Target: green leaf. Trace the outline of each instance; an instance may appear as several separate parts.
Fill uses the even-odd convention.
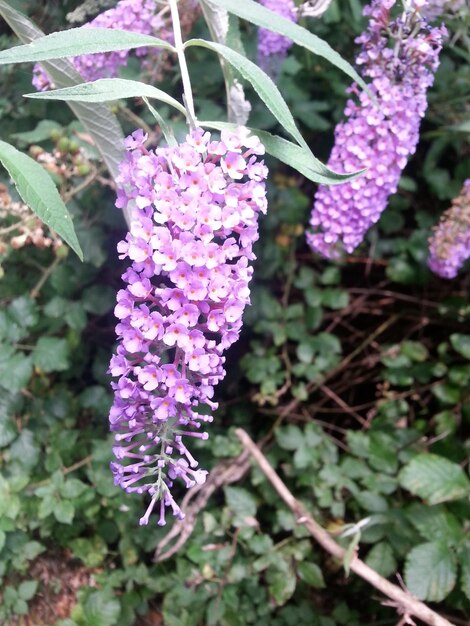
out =
[[[33,468],[36,464],[39,458],[40,452],[40,446],[36,440],[33,432],[27,428],[23,428],[19,436],[10,448],[10,453],[14,461],[28,470]]]
[[[385,542],[380,542],[373,546],[373,547],[369,552],[366,559],[366,563],[384,577],[389,577],[397,570],[397,563],[394,557],[392,546]]]
[[[304,433],[296,426],[292,425],[288,425],[282,428],[276,429],[275,433],[276,439],[281,448],[291,451],[295,451],[301,447],[304,441]]]
[[[292,596],[296,587],[296,577],[292,568],[286,564],[284,560],[280,560],[278,565],[269,567],[267,571],[267,579],[269,586],[269,592],[277,606],[283,606]]]
[[[462,538],[463,530],[457,518],[443,505],[428,506],[415,502],[409,508],[406,512],[408,518],[410,522],[418,531],[425,541],[431,537],[436,541],[444,542],[448,545],[455,545],[459,543]]]
[[[250,132],[259,137],[265,148],[267,153],[271,155],[298,171],[308,179],[318,183],[329,184],[340,184],[358,177],[365,171],[363,170],[351,173],[337,173],[330,169],[312,154],[311,151],[301,147],[285,139],[265,131],[249,128]],[[227,129],[235,130],[237,126],[226,122],[210,121],[204,121],[199,123],[204,127],[213,128],[218,130]]]
[[[326,587],[322,572],[319,566],[314,563],[308,562],[300,562],[297,568],[299,576],[303,581],[312,586],[316,588],[322,588]]]
[[[119,165],[123,160],[125,152],[123,143],[124,137],[120,124],[108,105],[104,104],[70,103],[69,107],[84,126],[85,130],[89,133],[114,179],[119,175]],[[28,43],[39,38],[43,38],[44,34],[31,20],[8,4],[4,0],[0,0],[0,14],[23,43]],[[67,87],[84,82],[83,79],[70,60],[64,59],[44,61],[42,65],[57,87]],[[130,219],[125,210],[125,214],[130,224]]]
[[[18,594],[20,598],[26,601],[30,600],[34,595],[38,586],[38,581],[32,580],[24,581],[19,585],[18,590]]]
[[[455,586],[457,574],[456,557],[444,542],[429,542],[417,546],[408,553],[405,565],[405,583],[411,593],[421,600],[438,602],[443,600]]]
[[[89,596],[84,606],[83,615],[85,623],[89,626],[115,626],[118,622],[121,610],[120,604],[118,600],[109,596],[105,591],[96,591]]]
[[[50,176],[42,166],[33,159],[7,143],[0,140],[0,160],[14,182],[19,194],[23,200],[44,223],[58,233],[59,237],[63,238],[83,261],[83,255],[75,233],[70,215],[56,188],[54,183]]]
[[[0,449],[9,445],[16,437],[18,433],[18,430],[14,420],[14,402],[13,397],[2,392],[0,395]],[[1,365],[0,370],[1,372]]]
[[[67,340],[53,337],[41,337],[38,341],[37,345],[33,353],[33,359],[35,366],[47,373],[55,371],[62,371],[66,370],[68,366],[69,348]]]
[[[467,539],[462,545],[459,554],[459,558],[461,569],[461,588],[469,600],[470,598],[470,539]]]
[[[125,98],[136,97],[144,97],[156,99],[174,107],[184,115],[186,115],[185,107],[175,99],[161,90],[148,84],[133,80],[114,78],[104,78],[98,80],[60,89],[24,94],[29,98],[74,101],[90,102],[94,103],[101,102],[113,101]]]
[[[470,482],[460,466],[444,458],[434,454],[420,454],[410,461],[400,472],[399,479],[401,486],[425,500],[431,505],[463,498],[470,494]]]
[[[296,139],[298,143],[309,151],[308,146],[297,128],[293,117],[290,110],[272,79],[255,64],[244,56],[226,46],[221,44],[200,39],[193,39],[185,42],[185,48],[195,46],[207,48],[216,52],[237,69],[244,78],[250,82],[262,101],[277,119],[286,131]]]
[[[53,510],[53,513],[58,522],[65,524],[71,524],[74,517],[75,511],[74,505],[68,500],[63,500],[57,502]]]
[[[79,479],[73,478],[69,478],[61,485],[60,489],[60,493],[63,498],[70,499],[74,499],[78,497],[87,489],[87,485]]]
[[[450,336],[450,340],[451,344],[455,351],[456,351],[466,359],[470,360],[470,335],[467,335],[455,333]]]
[[[238,487],[227,487],[224,488],[226,500],[229,507],[236,515],[238,517],[242,518],[253,517],[256,513],[257,508],[256,503],[252,495],[245,489]]]
[[[441,403],[450,405],[454,405],[459,402],[461,393],[459,388],[454,386],[447,383],[437,383],[432,388],[432,393]]]
[[[107,546],[104,540],[99,535],[95,535],[90,539],[80,537],[72,540],[69,545],[72,550],[75,557],[80,559],[88,568],[94,568],[101,565],[107,553]]]
[[[28,145],[31,144],[35,144],[50,139],[53,131],[62,131],[62,126],[54,121],[45,119],[40,121],[33,130],[11,134],[11,137],[18,141]]]
[[[174,47],[169,43],[155,37],[118,29],[96,28],[75,28],[64,31],[52,33],[25,45],[16,46],[0,52],[0,65],[12,63],[36,62],[67,57],[71,57],[89,54],[133,49],[141,47],[157,47],[175,51]],[[1,2],[0,10],[5,3]]]
[[[31,358],[20,353],[16,353],[11,357],[0,363],[0,386],[12,393],[16,393],[26,386],[29,381],[32,374],[32,365]]]
[[[401,345],[401,353],[408,357],[413,361],[421,363],[426,361],[428,357],[429,353],[426,347],[422,343],[415,341],[404,341]]]
[[[322,39],[312,33],[252,0],[210,0],[215,4],[238,16],[266,29],[279,33],[290,39],[295,43],[326,59],[344,72],[365,89],[367,88],[364,82],[350,64],[346,61]]]
[[[38,308],[36,302],[31,297],[24,295],[13,300],[8,308],[9,315],[21,328],[29,328],[35,325],[38,320]]]

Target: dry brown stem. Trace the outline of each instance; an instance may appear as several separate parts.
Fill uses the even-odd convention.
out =
[[[237,428],[236,433],[245,448],[250,454],[281,497],[295,515],[298,523],[304,525],[312,536],[327,552],[341,561],[345,559],[345,551],[312,517],[303,504],[296,499],[272,467],[264,455],[245,431]],[[435,612],[408,592],[393,584],[376,572],[356,556],[350,562],[350,569],[377,589],[391,600],[401,615],[417,617],[430,626],[456,626]]]
[[[154,562],[160,562],[168,559],[181,549],[193,532],[197,519],[198,514],[206,505],[209,499],[216,490],[225,485],[239,481],[250,470],[250,453],[245,449],[239,456],[229,461],[223,461],[214,467],[205,483],[188,491],[181,504],[181,509],[185,516],[183,520],[177,520],[168,534],[158,543],[154,557]]]

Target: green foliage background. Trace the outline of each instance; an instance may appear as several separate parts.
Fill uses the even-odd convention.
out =
[[[430,229],[470,175],[468,135],[458,128],[469,116],[470,72],[468,40],[458,36],[464,25],[449,22],[453,45],[445,48],[422,132],[422,141],[382,219],[355,256],[335,265],[315,257],[305,246],[304,235],[315,186],[271,159],[270,209],[261,227],[252,297],[241,340],[228,355],[227,378],[217,393],[220,403],[209,441],[194,444],[202,465],[209,469],[241,452],[233,427],[244,427],[256,441],[265,438],[265,454],[293,492],[328,530],[338,536],[349,527],[353,533],[339,541],[356,548],[369,565],[394,581],[400,572],[410,591],[462,625],[470,620],[470,507],[469,496],[470,354],[468,273],[449,283],[432,276],[425,265]],[[3,254],[0,292],[0,624],[47,624],[57,626],[206,625],[341,626],[396,624],[395,609],[381,605],[373,592],[317,547],[255,467],[244,479],[216,492],[199,515],[193,535],[175,557],[155,564],[154,552],[168,529],[136,526],[146,503],[115,488],[108,468],[112,444],[107,432],[107,415],[111,401],[107,367],[114,343],[113,305],[123,269],[114,250],[126,227],[108,186],[88,186],[69,203],[85,259],[30,247]],[[335,123],[342,117],[348,78],[302,50],[294,49],[280,72],[279,86],[314,153],[327,161]],[[24,149],[37,143],[50,151],[56,141],[78,141],[77,124],[63,104],[22,100],[21,94],[30,91],[30,67],[2,68],[0,108],[2,138]],[[354,61],[354,39],[363,26],[358,0],[334,0],[324,19],[307,23],[347,59]],[[199,118],[224,120],[223,88],[217,58],[200,48],[189,56]],[[48,32],[64,26],[64,14],[77,3],[25,2],[16,2]],[[250,92],[253,110],[249,125],[275,131],[274,120]],[[56,605],[71,591],[70,575],[81,578],[63,614],[46,612],[44,598]],[[254,56],[255,28],[243,27],[246,49]],[[135,129],[127,109],[116,108],[127,132]],[[162,81],[171,94],[179,90],[171,72]],[[137,101],[130,110],[152,124],[150,116]],[[138,65],[131,63],[124,76],[137,79]],[[4,48],[13,43],[5,27],[0,38]],[[367,517],[369,522],[358,531],[355,524]],[[203,23],[196,24],[195,35],[204,34]],[[5,171],[0,173],[0,182],[9,184]],[[174,119],[177,128],[184,133],[182,120]]]

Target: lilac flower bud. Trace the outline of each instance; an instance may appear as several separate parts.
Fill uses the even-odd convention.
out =
[[[348,101],[345,111],[347,119],[335,128],[335,144],[327,165],[333,169],[351,172],[364,167],[368,168],[364,175],[348,183],[328,187],[320,186],[316,194],[310,222],[314,233],[307,233],[307,240],[312,249],[329,258],[337,258],[343,249],[349,254],[360,244],[369,228],[376,222],[387,205],[389,196],[396,192],[401,173],[418,142],[420,122],[427,107],[426,92],[433,82],[445,28],[429,28],[416,10],[412,10],[403,18],[391,20],[390,9],[396,0],[373,0],[371,5],[363,11],[369,18],[368,28],[356,41],[363,47],[356,61],[363,69],[363,76],[370,78],[369,88],[378,102],[378,108],[362,90],[353,85],[349,91],[356,97]]]
[[[285,58],[289,49],[292,45],[292,41],[288,38],[284,36],[264,28],[258,28],[258,64],[263,70],[273,77],[277,77],[281,63]],[[261,4],[285,18],[293,22],[297,22],[297,13],[293,0],[260,0]]]
[[[455,278],[462,265],[470,258],[470,179],[466,179],[459,196],[452,201],[452,206],[444,212],[438,225],[434,228],[434,232],[429,241],[430,256],[427,263],[430,269],[441,277],[450,279]]]
[[[113,385],[115,399],[110,414],[111,431],[115,433],[114,461],[111,466],[116,484],[128,492],[149,493],[152,502],[139,523],[147,524],[155,503],[160,500],[160,524],[164,524],[167,506],[178,518],[183,514],[171,494],[172,483],[178,478],[188,487],[203,483],[207,473],[201,470],[183,441],[190,437],[206,439],[208,434],[201,430],[213,418],[202,410],[206,406],[215,411],[217,404],[213,401],[214,387],[225,375],[223,353],[239,336],[244,308],[249,302],[249,283],[252,274],[253,244],[258,238],[257,224],[258,214],[266,211],[265,182],[267,169],[259,158],[265,152],[262,144],[243,127],[234,132],[222,131],[220,141],[212,141],[209,133],[196,128],[179,146],[149,150],[144,147],[145,135],[139,130],[126,140],[127,156],[120,169],[117,206],[132,210],[131,230],[118,247],[120,258],[130,258],[131,266],[123,275],[126,287],[118,292],[115,313],[119,321],[116,330],[120,343],[110,363],[110,374],[120,378]]]
[[[104,12],[82,27],[118,29],[149,35],[156,35],[163,40],[169,40],[172,36],[161,17],[157,12],[157,5],[155,0],[120,0],[115,7]],[[93,81],[100,78],[111,78],[117,76],[119,68],[127,64],[130,51],[124,50],[105,53],[78,56],[73,58],[73,65],[86,81]],[[35,64],[33,71],[33,86],[39,91],[50,89],[52,85],[48,75],[40,64]],[[158,48],[138,48],[133,51],[139,57],[153,57],[154,61],[161,52]]]

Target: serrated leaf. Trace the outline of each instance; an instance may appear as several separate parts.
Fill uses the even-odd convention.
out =
[[[85,28],[80,27],[50,34],[35,40],[28,44],[13,47],[0,52],[0,65],[14,63],[37,62],[54,59],[115,51],[126,50],[142,47],[157,47],[175,51],[174,47],[169,43],[155,37],[125,30],[89,27]],[[0,3],[1,9],[5,2]]]
[[[459,559],[461,570],[461,587],[464,594],[470,599],[470,539],[467,539],[462,545],[459,552]]]
[[[18,433],[18,430],[14,420],[15,401],[14,396],[2,392],[0,395],[0,449],[9,445],[16,437]]]
[[[367,565],[377,571],[381,575],[385,577],[391,576],[397,570],[397,563],[394,557],[392,546],[385,542],[380,542],[373,546],[366,558]]]
[[[262,101],[276,118],[285,130],[293,136],[299,144],[309,151],[308,146],[297,128],[293,117],[290,110],[272,79],[255,64],[244,56],[226,46],[221,44],[200,39],[193,39],[185,42],[185,48],[196,46],[210,49],[217,53],[233,66],[243,77],[250,82]]]
[[[267,153],[271,155],[298,171],[307,178],[313,182],[331,185],[334,184],[341,184],[359,176],[366,170],[361,170],[351,173],[339,173],[334,171],[329,168],[313,155],[310,150],[307,150],[285,139],[265,131],[249,128],[250,132],[259,137],[265,148]],[[204,121],[199,123],[204,127],[213,128],[218,130],[227,129],[235,130],[238,126],[229,123],[214,121]]]
[[[19,436],[9,449],[13,460],[24,468],[29,469],[34,467],[38,460],[40,452],[40,447],[36,440],[32,431],[27,428],[23,428]]]
[[[319,566],[314,563],[303,561],[305,562],[300,562],[297,568],[298,570],[299,576],[303,581],[312,586],[316,588],[325,588],[325,582],[323,576],[322,571]]]
[[[9,314],[12,320],[23,328],[29,328],[35,325],[38,320],[38,308],[36,302],[30,297],[26,295],[19,297],[12,301],[8,309]]]
[[[405,583],[411,593],[421,600],[438,602],[443,600],[455,586],[457,571],[456,559],[454,554],[445,543],[429,542],[417,546],[408,553],[405,565]]]
[[[230,509],[240,518],[244,518],[253,517],[256,513],[256,503],[252,495],[244,489],[239,487],[225,487],[224,491],[227,503]]]
[[[89,596],[83,608],[83,615],[87,626],[114,626],[118,621],[120,615],[121,609],[119,601],[117,599],[109,597],[108,593],[101,591],[96,591]]]
[[[159,100],[175,108],[184,115],[187,115],[184,106],[171,96],[159,89],[150,85],[134,80],[115,78],[104,78],[98,80],[60,89],[25,94],[25,97],[39,99],[44,99],[98,103],[118,100],[120,99],[134,97],[145,97]]]
[[[294,571],[290,566],[284,565],[285,561],[281,561],[276,565],[268,568],[267,575],[268,586],[269,592],[277,606],[283,606],[292,596],[296,587],[296,577]]]
[[[33,359],[35,366],[47,373],[55,371],[62,371],[66,370],[68,366],[69,348],[67,340],[53,337],[40,337],[33,353]]]
[[[74,230],[70,215],[63,201],[60,196],[54,183],[50,176],[42,166],[29,156],[19,151],[9,144],[0,140],[0,160],[12,179],[22,199],[44,223],[58,233],[60,237],[66,241],[83,262],[83,254]]]
[[[209,0],[216,5],[222,7],[232,13],[257,25],[285,36],[295,43],[324,58],[344,72],[365,89],[367,88],[363,80],[349,63],[345,60],[322,39],[298,25],[284,18],[277,13],[251,0]]]
[[[73,478],[69,478],[61,485],[60,490],[60,494],[63,498],[68,499],[73,499],[77,498],[87,489],[87,485],[79,479]]]
[[[16,393],[26,386],[32,374],[32,363],[31,358],[20,353],[16,353],[8,359],[4,361],[0,364],[0,386],[12,393]]]
[[[457,352],[465,358],[470,360],[470,335],[466,335],[457,333],[450,335],[450,341],[453,348]]]
[[[38,585],[38,581],[32,580],[24,581],[19,585],[18,590],[18,594],[23,600],[27,601],[31,599],[34,595],[37,589]]]
[[[461,467],[443,457],[433,454],[420,454],[411,460],[400,472],[399,479],[401,486],[425,500],[431,505],[463,498],[470,494],[470,482]]]
[[[94,568],[100,565],[103,561],[107,553],[107,546],[105,541],[98,535],[94,535],[91,539],[88,539],[81,537],[75,539],[70,542],[70,546],[76,558],[82,560],[87,567]]]
[[[292,425],[288,425],[282,428],[276,429],[275,433],[276,439],[281,448],[286,449],[284,450],[294,451],[300,448],[304,442],[304,434],[300,428],[296,426]]]
[[[71,524],[74,517],[75,509],[73,504],[68,500],[62,500],[57,502],[53,510],[53,513],[58,522],[65,524]]]
[[[423,539],[425,540],[431,537],[435,540],[447,543],[447,545],[456,545],[461,541],[463,533],[463,529],[457,517],[452,513],[443,505],[428,506],[416,502],[405,511],[410,522],[418,531]]]

